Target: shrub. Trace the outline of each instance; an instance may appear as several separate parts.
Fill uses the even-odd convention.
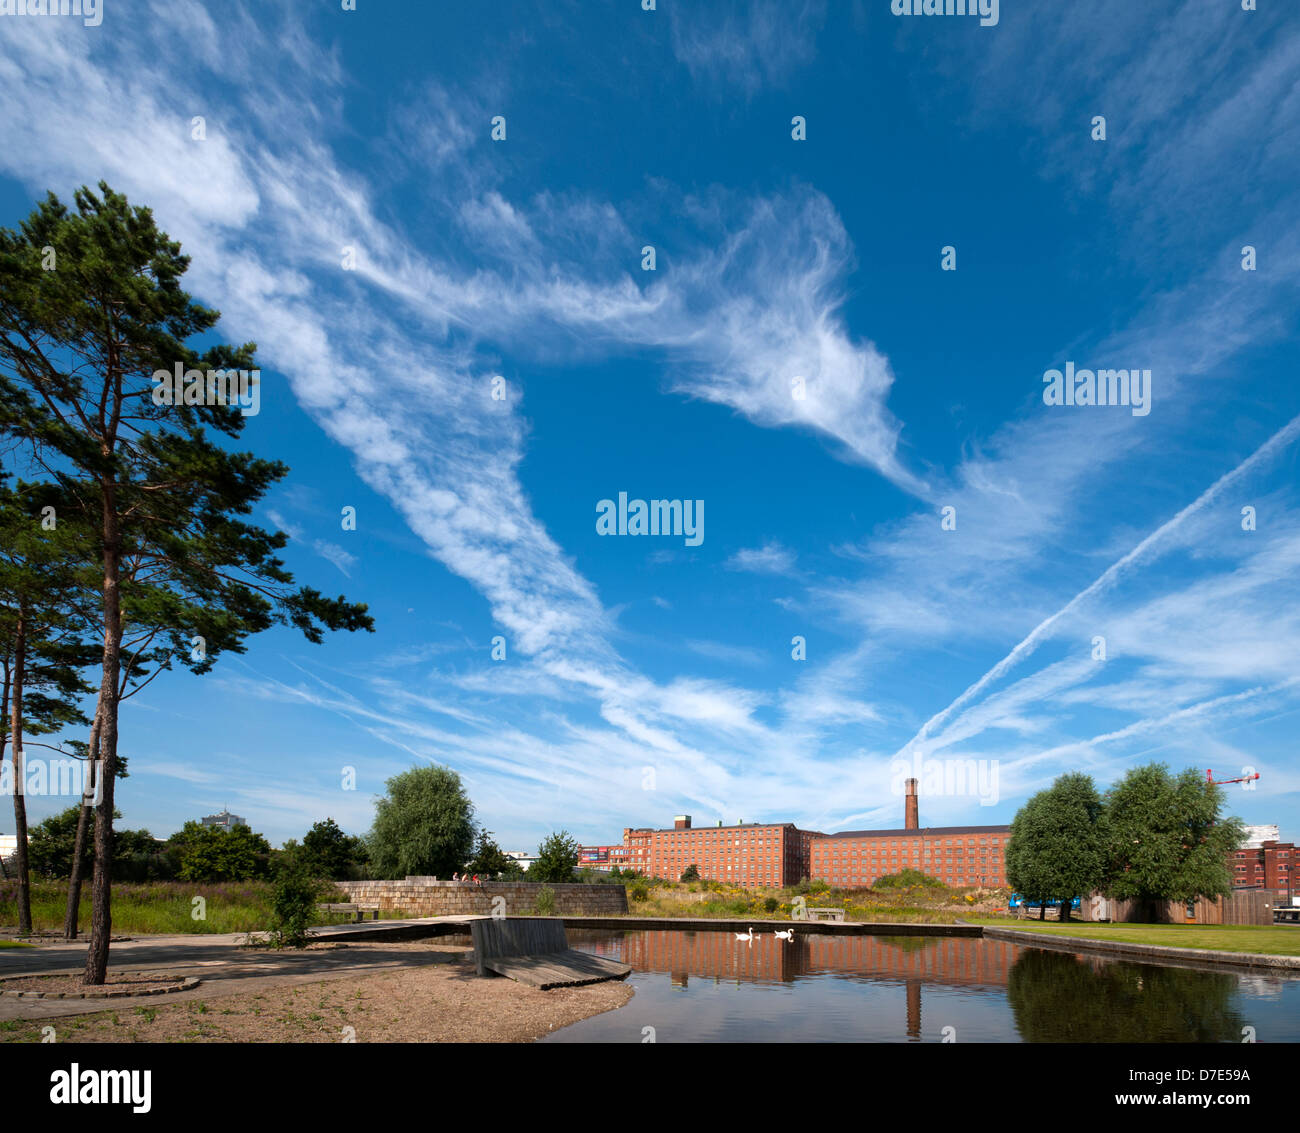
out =
[[[633,901],[642,902],[647,901],[649,894],[649,888],[644,881],[639,881],[630,887],[629,894]]]
[[[277,948],[291,947],[304,948],[310,940],[309,928],[315,918],[317,903],[329,887],[299,868],[286,868],[281,870],[274,883],[272,898],[272,916],[269,932],[271,944]]]
[[[777,898],[769,896],[763,902],[765,911],[769,913],[775,912],[779,906],[779,902]]]
[[[908,868],[894,874],[879,878],[874,884],[874,888],[895,889],[920,887],[925,888],[945,888],[944,883],[937,878],[926,875],[921,871]]]
[[[538,892],[534,910],[537,915],[550,916],[555,915],[556,907],[555,892],[549,885],[543,885]]]

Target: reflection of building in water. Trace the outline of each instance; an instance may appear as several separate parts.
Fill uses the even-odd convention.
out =
[[[912,979],[907,981],[906,987],[907,1003],[907,1023],[906,1032],[909,1039],[919,1039],[921,1034],[921,980]]]
[[[1008,974],[1021,949],[1009,942],[967,937],[913,937],[829,935],[810,935],[802,939],[807,941],[807,959],[803,970],[809,974],[821,972],[856,972],[888,978],[918,979],[937,984],[1006,986]]]
[[[884,980],[899,979],[918,986],[915,1009],[919,1021],[919,983],[1004,986],[1019,949],[1009,942],[953,937],[906,937],[811,934],[798,935],[792,943],[779,940],[769,931],[756,932],[752,942],[737,941],[733,932],[695,932],[676,930],[630,932],[617,952],[614,948],[598,953],[616,955],[638,971],[668,973],[683,986],[688,975],[746,982],[789,982],[802,976],[824,973],[853,973]],[[909,1026],[913,1010],[912,994],[909,989]]]

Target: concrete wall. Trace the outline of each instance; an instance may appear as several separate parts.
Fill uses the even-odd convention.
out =
[[[515,916],[533,914],[541,884],[512,882],[484,883],[480,888],[470,884],[417,877],[409,877],[400,881],[343,881],[334,883],[353,902],[378,903],[383,911],[398,911],[408,916],[419,917],[453,914],[492,914],[494,897],[504,897],[506,915]],[[552,884],[548,887],[555,893],[555,914],[562,916],[615,916],[628,913],[626,890],[619,884]]]

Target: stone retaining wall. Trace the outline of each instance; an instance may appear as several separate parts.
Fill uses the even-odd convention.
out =
[[[504,897],[506,915],[527,915],[533,912],[542,884],[511,882],[485,883],[481,886],[419,877],[409,877],[400,881],[341,881],[334,884],[345,893],[349,902],[378,903],[382,911],[397,911],[413,918],[454,914],[492,914],[494,897]],[[562,916],[615,916],[629,912],[625,887],[615,884],[550,884],[555,896],[555,914]]]

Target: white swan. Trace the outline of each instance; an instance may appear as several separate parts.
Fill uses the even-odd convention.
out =
[[[743,941],[752,942],[754,936],[752,927],[751,925],[747,934],[735,934],[736,939],[739,941]]]
[[[790,941],[793,937],[793,929],[783,931],[776,931],[774,934],[776,938],[783,940]]]

